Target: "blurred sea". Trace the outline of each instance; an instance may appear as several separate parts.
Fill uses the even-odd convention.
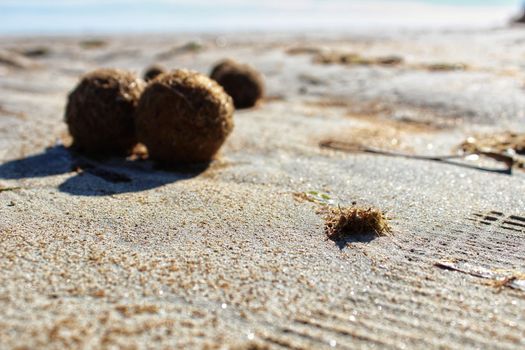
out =
[[[461,28],[484,27],[503,25],[520,11],[522,0],[265,0],[153,0],[146,1],[126,0],[0,0],[0,34],[31,34],[127,33],[185,31],[269,31],[342,30],[360,29],[381,30],[388,28]]]

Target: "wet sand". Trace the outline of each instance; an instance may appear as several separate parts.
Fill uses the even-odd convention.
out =
[[[319,147],[321,141],[332,140],[410,154],[452,154],[467,137],[483,132],[524,131],[525,106],[523,29],[458,32],[392,32],[385,36],[329,33],[304,36],[285,34],[34,38],[1,38],[0,43],[0,349],[184,348],[297,349],[344,348],[522,348],[525,344],[525,177],[519,169],[511,176],[474,167],[506,168],[499,162],[488,160],[459,161],[463,165],[331,150]],[[228,56],[251,64],[265,74],[268,99],[255,109],[235,112],[235,128],[218,158],[206,169],[189,167],[168,173],[146,160],[109,159],[87,169],[82,167],[83,159],[68,151],[63,113],[66,96],[82,73],[98,67],[120,67],[140,73],[151,64],[190,68],[207,73],[215,62]],[[318,201],[298,200],[297,193],[323,193],[332,205],[376,206],[391,217],[392,234],[382,237],[362,236],[343,242],[327,240]],[[320,63],[318,55],[329,52],[362,56],[369,61]],[[402,58],[394,64],[380,63],[377,59],[392,56]]]

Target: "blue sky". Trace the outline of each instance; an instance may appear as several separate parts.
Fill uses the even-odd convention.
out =
[[[413,27],[438,26],[467,24],[472,25],[490,25],[503,23],[520,8],[521,0],[289,0],[152,0],[148,1],[128,0],[0,0],[0,33],[24,33],[28,34],[43,33],[122,32],[213,31],[250,30],[265,30],[340,29],[371,26],[402,26]]]

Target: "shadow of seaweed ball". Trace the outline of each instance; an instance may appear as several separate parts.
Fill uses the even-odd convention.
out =
[[[224,89],[233,99],[236,108],[240,109],[253,107],[263,97],[264,91],[264,84],[262,75],[253,68],[247,65],[241,64],[229,59],[227,59],[217,64],[212,70],[210,74],[210,77],[219,83]]]
[[[143,79],[147,82],[148,82],[152,80],[158,76],[159,75],[165,72],[165,69],[161,66],[157,65],[153,65],[146,69],[145,73],[144,71]]]
[[[73,138],[73,147],[82,152],[94,155],[127,155],[137,142],[134,120],[134,113],[143,88],[143,83],[134,75],[128,72],[114,69],[98,69],[82,77],[81,81],[69,95],[65,113],[65,119],[70,133]]]
[[[176,70],[162,75],[151,82],[146,88],[139,102],[136,117],[136,124],[139,140],[146,145],[150,158],[158,161],[166,165],[172,165],[188,163],[203,163],[212,160],[215,155],[233,129],[233,115],[234,109],[231,97],[226,94],[221,86],[214,81],[199,73],[187,70]]]

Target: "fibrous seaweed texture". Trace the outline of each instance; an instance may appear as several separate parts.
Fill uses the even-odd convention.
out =
[[[73,138],[73,145],[77,150],[90,154],[122,155],[128,154],[137,142],[134,120],[134,113],[144,85],[136,76],[129,72],[113,69],[98,69],[84,76],[78,85],[69,95],[65,115],[65,119],[70,133]]]
[[[346,207],[348,208],[330,208],[327,213],[325,220],[325,231],[329,239],[337,241],[354,236],[366,234],[373,234],[377,236],[384,236],[391,232],[387,217],[378,209],[370,208]]]
[[[233,118],[234,109],[231,97],[226,94],[221,86],[214,81],[199,73],[187,70],[176,70],[171,72],[163,74],[152,81],[147,87],[142,95],[137,109],[136,123],[139,140],[147,147],[150,158],[158,161],[168,166],[187,163],[203,163],[211,161],[234,127]]]

